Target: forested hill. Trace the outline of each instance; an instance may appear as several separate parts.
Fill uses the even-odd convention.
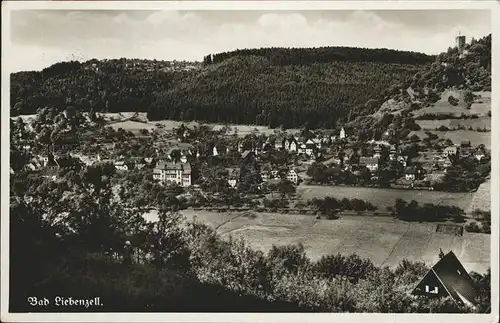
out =
[[[457,48],[450,47],[447,51],[438,55],[433,63],[427,65],[409,79],[396,84],[389,89],[389,95],[382,100],[373,98],[364,108],[363,113],[354,113],[351,122],[347,124],[346,128],[358,133],[359,140],[373,139],[378,140],[387,129],[396,129],[395,141],[402,138],[412,130],[420,130],[410,127],[415,127],[412,114],[416,110],[432,106],[440,97],[445,90],[451,89],[462,90],[467,92],[478,91],[491,91],[491,34],[479,39],[473,39],[466,44],[464,53],[460,54]],[[382,114],[379,109],[389,102],[396,108],[391,113],[386,109]]]
[[[372,98],[383,98],[388,95],[392,86],[410,79],[435,58],[422,54],[382,49],[336,48],[292,49],[275,48],[240,51],[210,55],[210,63],[205,57],[205,64],[176,63],[139,60],[114,60],[60,63],[40,72],[24,72],[11,74],[11,114],[32,114],[40,107],[53,106],[60,110],[70,104],[85,110],[116,112],[121,111],[133,111],[148,112],[148,117],[152,120],[166,119],[255,124],[290,127],[303,127],[307,122],[310,127],[333,127],[339,122],[367,112],[366,103]]]
[[[435,57],[421,53],[386,49],[373,49],[349,47],[330,47],[308,48],[288,48],[270,47],[272,48],[248,49],[244,49],[204,56],[204,64],[213,64],[220,63],[232,57],[239,56],[259,56],[267,58],[272,65],[302,65],[316,63],[328,63],[336,61],[355,62],[377,62],[393,64],[395,63],[406,64],[424,64],[432,62]]]

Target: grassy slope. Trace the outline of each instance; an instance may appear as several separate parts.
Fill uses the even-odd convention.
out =
[[[408,201],[415,199],[419,204],[430,203],[448,205],[454,205],[466,209],[472,199],[472,193],[453,193],[421,190],[417,191],[413,190],[378,189],[361,187],[339,186],[309,186],[303,186],[298,188],[297,193],[300,198],[304,200],[308,200],[314,198],[322,198],[327,196],[331,196],[338,199],[345,198],[356,198],[368,201],[379,207],[380,211],[385,211],[385,206],[393,206],[396,199],[401,198]]]
[[[196,217],[198,221],[209,224],[226,237],[243,238],[255,249],[267,251],[274,245],[281,245],[299,243],[303,243],[309,256],[313,259],[317,259],[324,255],[340,252],[347,255],[353,253],[369,258],[377,265],[397,266],[401,260],[405,258],[413,260],[423,261],[429,264],[435,263],[440,247],[444,250],[452,250],[457,254],[468,270],[483,271],[489,266],[489,243],[490,235],[464,232],[463,237],[455,237],[451,235],[436,232],[436,223],[410,223],[386,217],[343,216],[337,220],[318,220],[311,216],[277,214],[273,213],[255,213],[253,217],[244,216],[240,213],[229,213],[219,214],[213,212],[186,210],[182,212],[188,220]]]

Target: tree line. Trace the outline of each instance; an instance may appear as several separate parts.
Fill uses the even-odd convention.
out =
[[[281,66],[288,65],[303,65],[315,63],[330,63],[336,61],[359,62],[374,62],[408,64],[424,64],[432,62],[435,56],[427,55],[422,53],[387,49],[373,49],[349,47],[329,47],[307,48],[291,48],[269,47],[271,48],[249,49],[241,49],[233,51],[206,55],[203,61],[206,64],[218,64],[232,57],[251,56],[257,56],[264,57],[270,61],[272,65],[277,65]]]
[[[367,110],[365,103],[371,98],[378,97],[387,92],[391,85],[411,78],[430,59],[426,55],[388,50],[360,49],[337,49],[332,52],[336,58],[331,58],[328,50],[320,50],[316,55],[312,49],[310,54],[291,54],[291,62],[302,60],[303,63],[283,64],[266,56],[280,57],[282,49],[271,48],[264,50],[265,55],[251,55],[246,51],[201,68],[169,68],[146,61],[140,61],[146,64],[152,63],[153,68],[126,67],[134,63],[127,60],[116,60],[58,63],[39,72],[22,72],[11,74],[11,115],[34,114],[38,108],[53,107],[62,111],[69,103],[83,111],[99,111],[108,112],[131,111],[147,112],[150,119],[197,120],[209,122],[224,122],[266,125],[273,127],[299,127],[307,123],[312,127],[332,127],[340,120],[354,117]]]

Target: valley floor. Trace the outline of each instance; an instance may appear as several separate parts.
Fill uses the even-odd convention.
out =
[[[404,259],[415,261],[422,261],[431,266],[437,261],[440,248],[446,253],[451,250],[455,253],[468,271],[485,272],[490,265],[490,234],[472,233],[464,231],[463,236],[456,236],[436,231],[437,223],[425,223],[407,222],[388,217],[352,216],[342,216],[337,220],[317,219],[313,216],[270,213],[220,213],[204,211],[185,210],[181,213],[189,220],[195,219],[214,228],[225,237],[243,238],[252,248],[266,252],[274,245],[281,245],[302,243],[311,259],[316,260],[325,255],[340,253],[347,255],[355,253],[361,257],[371,259],[375,265],[395,267]],[[155,217],[153,213],[148,215],[150,220]]]

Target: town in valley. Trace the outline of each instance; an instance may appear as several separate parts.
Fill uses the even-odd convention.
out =
[[[457,34],[439,55],[396,50],[341,47],[248,49],[208,54],[199,62],[124,58],[58,62],[39,71],[22,71],[10,74],[10,198],[11,312],[62,311],[62,307],[29,307],[28,297],[47,298],[100,299],[100,306],[84,308],[80,311],[173,312],[335,312],[490,313],[491,159],[491,34],[476,38]],[[28,266],[15,259],[28,258]]]

